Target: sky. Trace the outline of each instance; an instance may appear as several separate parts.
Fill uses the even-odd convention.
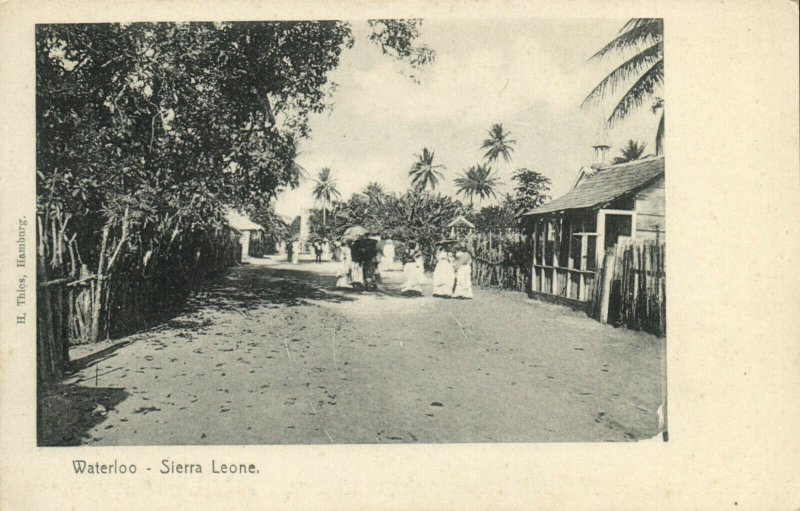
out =
[[[604,141],[611,146],[611,158],[629,138],[647,143],[646,154],[655,152],[655,135],[659,117],[646,108],[602,135],[600,126],[611,110],[611,99],[593,109],[580,109],[584,97],[623,58],[613,55],[599,62],[586,60],[613,38],[624,24],[625,19],[559,20],[447,20],[424,20],[420,41],[436,51],[436,61],[416,73],[418,84],[410,76],[411,68],[386,56],[368,40],[367,21],[353,21],[354,47],[342,53],[340,64],[329,76],[338,85],[331,98],[332,108],[311,118],[311,138],[301,141],[297,162],[313,176],[323,167],[331,167],[343,200],[372,181],[380,182],[387,191],[403,192],[410,186],[409,169],[424,147],[434,150],[434,162],[443,165],[444,179],[436,190],[454,196],[453,179],[467,167],[483,162],[480,146],[492,124],[500,122],[516,142],[511,164],[500,162],[493,166],[503,183],[498,192],[511,192],[513,185],[510,178],[516,168],[523,167],[540,172],[552,180],[551,196],[557,197],[569,190],[580,168],[595,161],[592,145]],[[307,180],[297,189],[281,193],[275,206],[280,215],[293,216],[314,205],[311,193],[312,182]]]

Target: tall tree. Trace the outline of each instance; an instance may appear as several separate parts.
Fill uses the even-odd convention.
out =
[[[332,204],[333,200],[342,196],[337,188],[335,179],[330,168],[325,167],[320,170],[316,179],[314,179],[315,185],[312,191],[314,199],[322,206],[323,218],[323,226],[326,221],[326,211]]]
[[[421,154],[415,155],[417,159],[412,166],[409,172],[409,176],[412,177],[412,188],[416,191],[423,191],[429,186],[434,191],[439,181],[444,176],[438,169],[445,167],[442,165],[433,163],[434,159],[434,152],[425,147]]]
[[[481,149],[487,150],[483,158],[490,164],[495,162],[501,155],[506,163],[510,162],[512,158],[511,154],[514,150],[513,146],[517,141],[510,139],[511,132],[504,130],[502,124],[496,122],[488,132],[489,137],[482,142]]]
[[[243,209],[297,184],[299,169],[294,162],[299,141],[310,136],[309,117],[331,107],[331,71],[338,66],[342,52],[353,45],[352,25],[338,21],[223,23],[45,24],[36,25],[36,128],[37,214],[40,280],[78,278],[87,272],[97,277],[91,281],[93,303],[71,303],[70,311],[85,306],[88,329],[85,340],[95,341],[110,331],[125,309],[107,307],[121,287],[108,284],[119,277],[135,281],[143,275],[162,275],[191,282],[195,277],[229,262],[220,249],[231,240],[225,233],[224,207]],[[416,41],[419,20],[387,20],[381,23],[393,36],[376,42],[383,53],[406,62],[415,68],[434,59],[433,51],[424,51]],[[166,304],[168,293],[155,293],[135,305],[143,315]],[[162,281],[169,291],[184,287],[181,282]],[[60,335],[58,340],[66,347],[67,339]]]
[[[496,188],[500,183],[496,175],[492,173],[491,167],[487,164],[478,164],[470,167],[461,173],[454,181],[457,187],[457,195],[469,196],[471,206],[473,205],[475,196],[479,197],[479,208],[484,198],[492,197],[496,197]]]
[[[664,130],[664,121],[663,100],[654,95],[663,87],[664,73],[663,42],[663,20],[658,18],[635,18],[628,21],[621,29],[619,35],[592,56],[589,60],[600,60],[610,54],[623,55],[633,54],[607,75],[589,94],[583,102],[583,106],[596,105],[601,99],[622,89],[624,94],[618,99],[607,121],[609,125],[613,125],[625,118],[644,104],[649,103],[653,108],[654,114],[659,108],[661,112],[656,138],[657,152],[661,152],[663,146]]]
[[[642,142],[637,142],[633,140],[628,140],[627,144],[620,150],[620,156],[613,158],[612,163],[616,165],[640,159],[642,156],[646,147],[646,143]]]
[[[515,186],[513,198],[513,206],[514,214],[520,215],[533,209],[541,205],[550,198],[548,194],[551,183],[550,179],[538,172],[524,168],[519,168],[514,174],[512,178],[515,182]]]

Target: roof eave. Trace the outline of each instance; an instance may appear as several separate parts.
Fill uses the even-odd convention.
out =
[[[551,214],[560,214],[569,211],[588,209],[601,209],[610,203],[626,196],[637,193],[651,185],[664,177],[665,173],[663,171],[649,179],[638,186],[612,197],[612,198],[603,200],[593,204],[579,207],[572,207],[554,210],[545,211],[540,213],[536,210],[532,210],[519,216],[521,218],[525,217],[540,216]]]

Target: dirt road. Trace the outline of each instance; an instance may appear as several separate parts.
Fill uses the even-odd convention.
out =
[[[79,369],[64,385],[64,399],[72,399],[81,417],[59,417],[57,402],[44,402],[43,424],[51,443],[105,445],[373,443],[408,442],[509,442],[634,440],[658,434],[656,411],[662,400],[663,339],[600,324],[566,308],[534,301],[519,293],[476,289],[474,301],[431,298],[429,285],[423,298],[406,298],[399,293],[400,272],[390,272],[381,293],[360,293],[334,290],[335,264],[304,261],[296,267],[269,258],[237,267],[193,296],[185,312],[157,328],[99,346],[74,348],[71,355]]]

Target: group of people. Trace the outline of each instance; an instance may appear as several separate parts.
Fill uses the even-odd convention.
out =
[[[472,274],[472,255],[463,247],[454,247],[451,251],[444,246],[437,250],[436,259],[436,265],[433,275],[433,295],[438,297],[471,299],[473,295],[471,278]]]
[[[381,277],[379,267],[382,257],[377,247],[379,238],[364,236],[364,237],[343,243],[339,248],[339,258],[341,262],[335,287],[357,289],[376,289]]]
[[[437,250],[436,257],[436,264],[433,275],[433,296],[437,297],[469,299],[473,298],[471,277],[472,269],[472,257],[464,246],[456,246],[451,249],[446,245],[440,245]],[[424,274],[424,260],[418,244],[412,244],[404,257],[404,279],[402,293],[423,295],[421,286]]]
[[[302,245],[298,239],[291,239],[285,242],[281,241],[276,244],[276,251],[279,255],[285,253],[287,262],[294,264],[299,264],[299,260],[302,249]],[[320,263],[331,259],[331,244],[326,240],[317,240],[310,245],[314,253],[316,262]]]
[[[336,247],[340,263],[335,287],[349,289],[375,289],[382,280],[381,273],[390,270],[393,266],[396,254],[394,243],[389,239],[382,243],[382,249],[378,248],[380,237],[366,235],[360,238],[346,241]],[[433,296],[438,297],[472,299],[473,295],[471,278],[472,268],[472,256],[463,246],[448,244],[440,244],[436,254],[436,264],[433,274]],[[424,259],[422,250],[417,242],[411,242],[402,253],[401,258],[403,265],[403,280],[401,292],[408,295],[423,295],[422,285],[424,281]]]

